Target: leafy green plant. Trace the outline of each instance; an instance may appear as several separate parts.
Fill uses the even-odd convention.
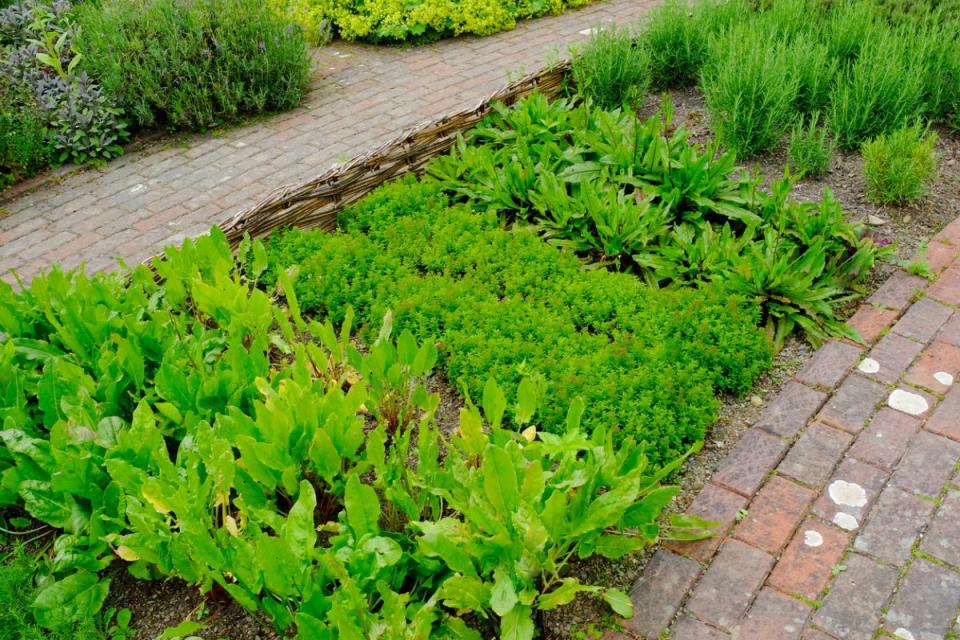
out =
[[[404,332],[394,342],[389,321],[366,351],[352,341],[349,319],[338,332],[331,323],[304,318],[289,274],[274,273],[285,301],[282,307],[257,286],[269,263],[264,246],[244,240],[235,259],[223,234],[213,234],[168,250],[153,272],[141,266],[129,275],[52,271],[15,290],[0,285],[0,324],[7,338],[0,350],[0,442],[0,505],[14,505],[61,532],[31,608],[39,626],[58,629],[77,620],[104,619],[110,638],[128,637],[129,613],[99,613],[110,584],[100,573],[112,562],[123,561],[138,579],[177,576],[206,590],[219,586],[243,606],[302,638],[386,637],[480,639],[477,622],[489,618],[505,638],[533,639],[536,613],[566,604],[581,592],[601,598],[619,615],[631,616],[630,598],[616,589],[581,582],[566,571],[571,557],[621,557],[662,537],[695,538],[708,534],[710,523],[680,516],[662,524],[659,515],[678,489],[659,485],[682,461],[682,457],[656,470],[629,437],[618,447],[611,432],[599,426],[588,437],[580,425],[585,403],[574,398],[556,435],[538,430],[539,384],[523,377],[512,404],[496,382],[483,383],[479,408],[468,398],[455,429],[443,432],[434,421],[440,398],[425,387],[435,349]],[[6,580],[0,570],[0,596],[12,586],[21,594],[23,580]]]
[[[81,5],[76,16],[80,29],[76,46],[85,56],[84,66],[98,78],[107,93],[142,127],[162,123],[181,128],[202,128],[249,113],[294,108],[305,94],[311,63],[303,32],[272,13],[264,4],[250,0],[203,0],[195,3],[178,0],[138,0],[132,3],[116,1]]]
[[[625,28],[610,27],[596,29],[586,44],[576,51],[571,64],[573,80],[579,94],[604,108],[613,108],[630,105],[645,95],[650,85],[650,54],[647,48],[636,42],[631,31]]]
[[[669,103],[665,103],[662,115],[640,123],[631,115],[532,96],[511,109],[503,109],[468,134],[449,157],[435,162],[427,170],[476,208],[493,211],[510,222],[531,222],[550,243],[577,253],[590,264],[631,272],[652,286],[698,286],[720,281],[758,301],[771,335],[778,345],[797,326],[814,344],[835,332],[848,336],[845,326],[835,320],[833,309],[853,296],[874,261],[890,253],[875,246],[862,227],[846,223],[836,200],[828,193],[820,204],[787,203],[783,194],[770,195],[759,189],[759,180],[737,169],[733,154],[688,143],[686,129],[672,125]],[[795,178],[788,176],[777,184],[788,191]],[[749,284],[741,280],[746,273],[756,277]],[[784,286],[791,281],[805,285]]]
[[[590,0],[356,0],[349,2],[341,2],[337,0],[271,0],[271,6],[277,11],[301,22],[313,40],[321,40],[333,30],[344,39],[392,43],[406,42],[420,43],[433,41],[443,37],[470,34],[483,36],[514,28],[518,20],[559,13],[568,7],[576,7],[588,4]]]
[[[863,170],[867,185],[866,190],[869,200],[882,204],[894,204],[912,201],[920,198],[925,194],[930,183],[935,179],[937,171],[936,134],[917,120],[913,125],[903,127],[888,134],[879,136],[863,145],[861,150],[864,158]]]
[[[789,163],[792,170],[804,176],[820,176],[826,173],[829,169],[834,150],[834,144],[829,132],[828,127],[821,123],[819,112],[815,112],[806,122],[798,121],[792,128],[787,150]]]
[[[706,55],[706,39],[700,15],[692,10],[685,0],[670,0],[653,9],[643,26],[642,40],[649,53],[651,82],[652,88],[659,89],[687,86],[696,82],[700,68]]]
[[[779,143],[787,126],[793,117],[800,90],[800,78],[793,72],[789,51],[763,29],[760,23],[750,23],[724,31],[710,40],[708,59],[701,72],[701,84],[712,125],[719,139],[726,147],[740,156],[748,156],[771,149]]]

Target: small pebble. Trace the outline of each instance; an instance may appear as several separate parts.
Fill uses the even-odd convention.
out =
[[[763,405],[763,401],[761,397],[757,395],[751,395],[750,400],[751,404],[758,407]]]

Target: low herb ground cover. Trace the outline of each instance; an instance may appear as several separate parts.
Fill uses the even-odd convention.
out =
[[[544,429],[562,430],[567,404],[582,396],[592,409],[584,418],[587,429],[616,424],[620,437],[628,435],[641,442],[651,460],[664,464],[704,437],[706,427],[716,419],[716,392],[744,393],[771,362],[770,343],[756,327],[759,318],[757,305],[718,287],[706,287],[701,291],[652,289],[631,275],[584,269],[578,257],[543,244],[534,228],[505,230],[494,213],[477,214],[464,207],[451,207],[440,183],[407,180],[380,190],[341,217],[341,233],[290,231],[273,237],[267,246],[277,269],[297,268],[297,294],[303,309],[337,321],[351,304],[368,332],[375,332],[386,310],[393,309],[394,324],[422,339],[432,336],[439,340],[443,365],[451,381],[463,381],[472,396],[478,398],[488,376],[512,387],[525,375],[541,375],[549,401],[542,410]]]
[[[74,6],[67,0],[23,0],[0,10],[0,188],[48,167],[70,162],[102,162],[119,154],[131,131],[140,127],[204,128],[249,113],[293,108],[304,96],[311,62],[302,29],[255,0],[153,0],[84,2]]]
[[[0,283],[0,505],[19,509],[60,531],[48,554],[49,569],[30,608],[30,624],[54,629],[97,617],[110,588],[103,570],[121,562],[140,580],[177,576],[207,592],[216,586],[281,629],[307,639],[535,637],[537,612],[562,606],[582,592],[603,599],[618,615],[631,615],[630,599],[618,590],[583,583],[565,571],[572,556],[618,558],[663,536],[701,536],[705,522],[679,517],[663,532],[657,517],[678,489],[658,484],[682,459],[654,469],[626,433],[614,439],[615,425],[594,424],[587,435],[580,420],[591,413],[580,398],[572,399],[554,433],[542,432],[538,404],[561,410],[530,376],[508,393],[490,379],[462,411],[453,434],[441,433],[433,421],[439,398],[423,386],[438,353],[431,341],[420,343],[406,330],[394,339],[389,313],[362,354],[350,339],[350,313],[339,332],[328,322],[305,320],[287,274],[278,273],[283,306],[257,286],[269,263],[263,245],[244,242],[236,261],[224,237],[215,233],[167,251],[155,274],[142,266],[129,275],[52,271],[17,291]],[[7,576],[19,564],[0,567],[0,598],[13,587]]]

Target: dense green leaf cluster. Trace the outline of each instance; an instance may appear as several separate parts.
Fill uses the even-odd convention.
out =
[[[511,222],[530,222],[549,242],[587,259],[591,263],[631,272],[653,286],[690,285],[719,282],[761,304],[764,320],[778,344],[799,325],[814,344],[831,335],[857,336],[834,316],[835,306],[855,296],[855,289],[884,251],[877,248],[862,226],[848,223],[837,200],[828,190],[820,203],[800,203],[790,198],[790,176],[774,183],[769,193],[759,188],[759,181],[736,169],[734,157],[711,144],[705,148],[688,142],[685,128],[672,125],[669,113],[640,122],[632,112],[606,111],[591,106],[534,95],[509,108],[503,108],[465,136],[451,155],[436,161],[427,169],[448,187],[482,210],[494,212]]]
[[[541,374],[548,385],[542,417],[546,430],[562,429],[566,407],[578,396],[588,401],[587,428],[616,424],[621,436],[628,435],[642,442],[653,461],[667,462],[700,438],[716,417],[718,391],[744,393],[770,362],[770,344],[756,328],[757,307],[712,286],[699,291],[663,291],[649,288],[632,275],[585,269],[573,253],[558,251],[542,242],[534,228],[504,229],[493,213],[476,214],[463,207],[450,207],[439,183],[407,179],[378,190],[341,217],[341,233],[291,231],[273,236],[267,247],[278,268],[297,266],[297,293],[304,308],[338,320],[352,304],[365,325],[374,329],[386,310],[392,308],[397,326],[412,331],[417,338],[437,337],[444,366],[451,380],[463,380],[475,397],[490,375],[510,387],[527,374]]]
[[[287,275],[278,274],[287,304],[281,307],[257,284],[269,261],[262,245],[243,242],[236,261],[222,233],[168,249],[155,274],[142,266],[129,275],[50,271],[19,291],[0,284],[0,506],[15,506],[61,531],[52,548],[51,570],[32,605],[39,623],[54,629],[75,620],[92,619],[106,598],[110,583],[100,575],[109,564],[123,561],[139,579],[177,576],[206,590],[218,585],[244,606],[304,639],[447,638],[479,640],[478,626],[499,627],[499,638],[532,639],[535,613],[568,603],[580,592],[603,598],[619,615],[631,615],[629,597],[615,589],[582,583],[564,570],[571,557],[621,557],[661,537],[659,514],[678,489],[659,485],[683,458],[654,471],[629,437],[615,448],[611,430],[596,426],[588,437],[579,427],[584,403],[574,398],[554,434],[537,432],[538,387],[531,378],[520,381],[512,408],[500,386],[489,380],[461,412],[458,424],[441,431],[433,416],[441,398],[424,387],[438,352],[430,342],[419,344],[408,330],[392,341],[391,315],[362,353],[351,340],[349,314],[339,334],[329,322],[305,321]],[[702,536],[704,522],[678,517],[667,535]],[[524,432],[503,428],[505,418]]]
[[[863,171],[867,182],[866,189],[867,196],[871,201],[883,204],[900,204],[917,200],[925,195],[931,182],[937,177],[937,133],[917,122],[870,141],[863,145]]]
[[[321,40],[334,33],[345,39],[392,43],[424,43],[444,37],[468,34],[483,36],[514,28],[517,21],[549,14],[558,14],[566,9],[588,4],[592,0],[270,0],[269,4],[279,11],[295,19],[306,28],[312,39]]]

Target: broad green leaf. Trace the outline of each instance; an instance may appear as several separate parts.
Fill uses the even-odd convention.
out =
[[[77,620],[86,620],[94,618],[99,612],[109,592],[110,580],[101,580],[97,574],[85,570],[81,570],[42,588],[37,595],[33,603],[33,613],[39,623],[44,626],[50,628],[70,623]]]
[[[483,411],[487,421],[493,429],[499,428],[502,424],[502,420],[507,404],[506,397],[499,385],[491,378],[487,380],[483,390]]]
[[[483,456],[482,470],[485,492],[488,499],[496,511],[505,516],[511,513],[516,509],[519,502],[519,497],[516,473],[512,459],[506,450],[495,445],[490,445],[485,450]]]
[[[370,487],[361,483],[356,475],[351,475],[348,479],[346,484],[344,502],[347,521],[357,538],[370,534],[374,535],[379,532],[380,506],[376,492]]]
[[[295,556],[303,562],[310,557],[317,540],[314,517],[317,504],[317,498],[313,487],[307,480],[301,480],[298,499],[289,512],[281,535]]]
[[[536,410],[537,402],[537,393],[536,388],[533,382],[529,377],[525,377],[521,381],[518,387],[516,411],[515,416],[517,424],[522,426],[530,422]]]
[[[494,584],[490,593],[490,605],[492,610],[497,614],[501,616],[507,615],[519,601],[512,578],[512,576],[508,569],[498,568],[494,573]]]
[[[631,618],[633,615],[633,607],[629,596],[618,589],[611,588],[604,592],[603,598],[617,614],[625,618]]]
[[[535,633],[535,627],[532,618],[532,611],[530,607],[519,604],[504,614],[501,619],[501,640],[533,640]]]

